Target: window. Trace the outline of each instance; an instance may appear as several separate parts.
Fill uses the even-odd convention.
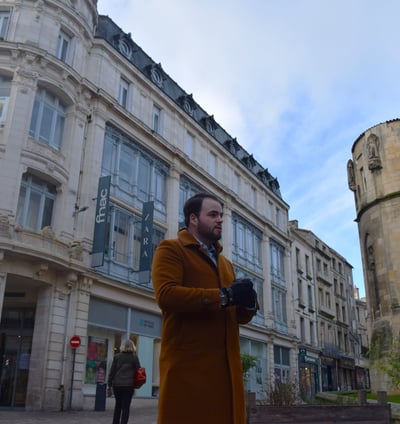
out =
[[[217,158],[215,154],[211,152],[210,151],[209,158],[209,172],[211,176],[215,177],[216,173],[216,168]]]
[[[250,190],[250,205],[252,208],[256,208],[256,189],[253,187],[251,187]]]
[[[179,224],[179,228],[185,227],[183,209],[185,203],[190,197],[203,191],[199,186],[191,181],[187,178],[182,175],[180,179],[179,194],[179,218],[178,216]]]
[[[275,213],[276,221],[276,226],[279,228],[283,227],[282,226],[282,213],[281,211],[277,206],[276,211],[276,215]]]
[[[232,254],[233,260],[260,274],[262,271],[261,247],[262,237],[262,232],[253,226],[245,220],[236,214],[232,214],[233,237],[232,240],[233,245],[232,248]]]
[[[238,173],[234,172],[233,175],[233,181],[232,188],[234,192],[234,193],[238,194],[239,192],[239,177]]]
[[[61,30],[58,36],[58,38],[56,50],[56,57],[64,62],[68,63],[69,65],[71,58],[71,53],[72,37],[68,35],[65,31]]]
[[[299,305],[304,305],[303,298],[303,294],[302,281],[299,277],[298,282],[298,299]]]
[[[288,381],[290,368],[290,349],[278,346],[274,346],[274,371],[275,379],[284,383]]]
[[[10,12],[8,11],[0,11],[0,39],[4,40],[6,38],[8,27],[10,15]]]
[[[18,202],[16,219],[17,223],[28,229],[35,231],[39,231],[43,228],[51,225],[53,213],[54,203],[56,196],[56,188],[44,181],[30,174],[23,174]]]
[[[188,159],[193,159],[194,143],[194,139],[193,135],[188,132],[186,133],[185,144],[185,154],[190,158]]]
[[[325,301],[326,307],[328,307],[330,310],[331,308],[331,297],[329,292],[326,292],[326,303]]]
[[[306,271],[306,275],[309,276],[311,275],[310,266],[310,257],[307,255],[305,255],[305,259]]]
[[[107,125],[106,129],[103,152],[102,171],[102,176],[111,175],[111,190],[112,194],[131,205],[141,209],[144,202],[150,201],[154,201],[154,213],[155,219],[166,220],[167,182],[168,169],[166,165],[157,158],[151,155],[114,127]]]
[[[300,317],[300,338],[301,342],[306,342],[305,329],[305,321],[303,317]]]
[[[8,105],[10,96],[11,86],[11,78],[0,76],[0,122],[4,122],[5,121],[7,117]]]
[[[152,125],[152,130],[157,133],[160,134],[161,130],[161,108],[155,105],[153,105]]]
[[[264,296],[263,294],[264,290],[262,278],[258,278],[253,274],[250,273],[246,270],[238,266],[234,266],[234,271],[237,278],[248,278],[252,280],[254,289],[256,292],[259,306],[259,310],[257,312],[256,316],[253,317],[252,322],[253,323],[261,326],[265,326],[264,313],[264,307],[263,300]]]
[[[286,285],[285,280],[284,259],[285,251],[284,247],[283,247],[274,241],[270,241],[271,263],[271,268],[270,272],[272,280],[284,286]]]
[[[43,88],[39,88],[35,98],[30,126],[29,134],[34,138],[59,150],[61,149],[62,140],[66,111],[66,109],[62,102],[55,96]]]
[[[129,83],[128,81],[127,81],[121,77],[119,87],[118,99],[118,103],[125,108],[127,108],[128,104]]]
[[[286,295],[286,291],[280,288],[273,285],[272,288],[272,303],[274,322],[276,328],[279,332],[287,334],[288,330],[287,323],[287,318]]]
[[[299,248],[296,247],[295,252],[296,265],[296,269],[299,271],[301,271],[300,253],[300,252]]]
[[[139,272],[141,245],[141,231],[142,221],[140,216],[136,215],[132,212],[114,205],[110,205],[110,216],[108,222],[106,257],[105,260],[108,263],[106,268],[110,274],[126,281],[130,281],[140,278],[132,273]],[[159,243],[164,237],[164,232],[153,226],[152,241],[153,253]]]
[[[312,286],[310,285],[307,286],[308,296],[308,307],[311,309],[313,309],[314,305],[313,299]]]
[[[318,298],[320,306],[324,306],[325,302],[324,304],[323,290],[322,288],[318,288]]]
[[[314,324],[311,320],[309,324],[310,326],[310,344],[313,345],[315,344],[314,327]]]
[[[270,201],[268,201],[267,213],[267,217],[272,223],[273,219],[273,212],[274,208],[273,207],[273,203]]]

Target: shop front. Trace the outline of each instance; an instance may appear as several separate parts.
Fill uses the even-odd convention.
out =
[[[356,388],[355,360],[352,358],[341,356],[338,361],[338,366],[339,384],[340,390],[352,390]]]
[[[105,385],[114,355],[119,352],[121,341],[126,338],[130,338],[135,343],[141,365],[146,368],[147,376],[147,383],[136,391],[135,395],[150,397],[158,395],[159,379],[158,361],[160,349],[161,327],[161,316],[137,309],[95,298],[91,298],[90,302],[87,333],[88,337],[84,383],[83,390],[84,396],[96,396],[99,390],[99,386]]]
[[[326,356],[320,356],[321,372],[322,387],[322,391],[334,391],[338,390],[337,364],[337,359],[332,357]]]
[[[304,349],[299,349],[299,374],[300,394],[303,400],[308,400],[313,398],[316,393],[320,391],[319,386],[319,375],[318,371],[319,365],[319,358],[306,353],[308,352]]]

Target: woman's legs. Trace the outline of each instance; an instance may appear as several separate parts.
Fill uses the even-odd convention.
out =
[[[121,403],[121,407],[122,411],[121,420],[120,424],[127,424],[128,422],[130,411],[131,402],[134,390],[133,387],[123,387],[122,390]]]
[[[122,399],[123,387],[115,386],[114,385],[113,390],[115,398],[115,404],[113,416],[113,423],[111,424],[120,424],[121,413],[122,411]]]

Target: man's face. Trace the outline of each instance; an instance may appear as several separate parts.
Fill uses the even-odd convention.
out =
[[[221,204],[216,200],[209,198],[205,198],[203,201],[201,210],[199,216],[192,214],[190,218],[190,228],[195,237],[207,245],[210,245],[221,238],[222,232],[222,217],[223,213]]]

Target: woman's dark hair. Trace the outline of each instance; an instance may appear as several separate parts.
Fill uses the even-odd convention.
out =
[[[219,199],[215,196],[211,194],[207,193],[198,193],[187,200],[184,205],[183,210],[184,214],[185,226],[187,227],[189,226],[190,216],[193,212],[197,217],[201,214],[200,213],[202,206],[203,201],[206,197],[214,200],[222,204]]]

